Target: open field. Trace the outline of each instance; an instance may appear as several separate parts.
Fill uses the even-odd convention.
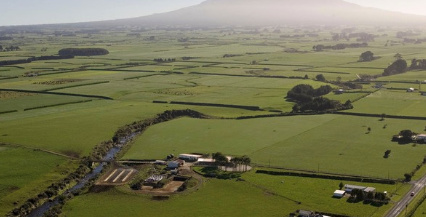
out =
[[[422,145],[413,146],[409,145],[399,145],[391,140],[392,136],[403,129],[409,129],[420,131],[424,129],[424,121],[413,121],[390,119],[381,122],[378,118],[371,118],[330,115],[304,116],[243,120],[201,120],[184,118],[151,127],[131,145],[131,149],[124,155],[123,159],[142,159],[163,158],[169,154],[192,153],[212,153],[218,151],[231,155],[249,155],[255,163],[263,165],[306,170],[348,174],[386,178],[403,178],[403,174],[414,169],[416,165],[422,162],[426,146]],[[388,149],[392,150],[392,156],[387,159],[383,158],[383,153]],[[366,133],[368,126],[372,129],[370,133]],[[205,138],[216,138],[211,140]]]
[[[30,149],[11,146],[0,146],[0,205],[0,215],[4,216],[8,212],[14,208],[14,201],[18,204],[26,201],[29,197],[33,197],[42,192],[53,182],[64,178],[68,173],[68,171],[74,169],[76,164],[63,157],[53,155],[53,154],[37,151]]]
[[[314,52],[312,46],[320,44],[357,43],[357,38],[341,41],[331,41],[332,33],[344,31],[339,28],[302,29],[287,27],[276,33],[274,28],[261,29],[187,29],[105,30],[91,34],[77,32],[71,36],[55,36],[55,30],[44,28],[42,33],[11,33],[15,40],[2,42],[3,46],[19,44],[21,50],[1,53],[1,60],[13,60],[57,54],[58,50],[68,47],[106,48],[111,53],[106,56],[78,57],[71,59],[41,61],[0,67],[0,87],[4,89],[39,91],[39,93],[17,92],[0,92],[0,142],[22,145],[35,149],[47,150],[78,158],[87,157],[96,145],[111,138],[118,128],[130,123],[150,118],[166,110],[189,108],[216,118],[205,120],[183,118],[151,127],[133,141],[127,153],[121,153],[122,159],[163,159],[169,154],[192,152],[210,153],[219,151],[231,155],[249,155],[254,164],[303,170],[398,179],[423,161],[426,145],[400,145],[389,140],[404,128],[420,133],[424,132],[426,121],[370,118],[342,115],[325,115],[282,117],[236,120],[240,116],[268,115],[291,111],[294,104],[284,98],[289,90],[297,84],[309,84],[316,88],[327,83],[315,81],[317,74],[323,74],[327,81],[353,81],[360,75],[379,75],[395,59],[394,55],[399,52],[406,60],[426,58],[426,43],[418,44],[405,43],[394,35],[401,29],[360,28],[351,31],[373,33],[376,40],[368,42],[368,47]],[[282,178],[250,173],[242,175],[246,182],[210,180],[196,192],[174,196],[168,201],[153,201],[147,196],[127,194],[119,187],[95,194],[88,193],[69,201],[64,210],[64,216],[118,216],[125,212],[127,216],[185,216],[195,213],[201,216],[284,216],[298,209],[309,209],[358,216],[382,216],[390,206],[375,207],[361,203],[353,204],[331,198],[331,193],[338,187],[338,181],[289,177]],[[17,200],[21,204],[31,196],[73,171],[77,165],[65,158],[29,149],[0,146],[0,215],[10,211]],[[331,93],[325,97],[345,102],[357,100],[350,112],[425,117],[426,99],[419,92],[407,93],[406,88],[419,88],[414,82],[426,80],[426,72],[420,70],[384,77],[363,84],[362,90],[351,90],[339,95]],[[177,105],[172,101],[261,107],[261,111],[215,106]],[[379,58],[371,62],[358,62],[360,54],[370,49]],[[394,186],[375,185],[379,191],[392,191]],[[314,37],[284,37],[303,33],[319,34]],[[375,83],[383,83],[386,88],[373,93]],[[391,200],[396,200],[409,188],[404,186]],[[174,58],[175,62],[157,62],[156,58]],[[388,160],[382,157],[386,150],[392,151]],[[426,171],[423,167],[414,178],[422,176]],[[426,37],[426,33],[419,33],[418,38]],[[297,204],[287,198],[303,202]],[[169,103],[153,103],[153,101],[163,101]],[[27,164],[20,164],[23,158]],[[121,172],[110,177],[118,177]]]
[[[71,201],[65,206],[63,216],[94,216],[117,215],[122,210],[127,210],[126,216],[184,216],[194,214],[205,216],[284,216],[299,209],[313,210],[355,216],[381,216],[388,209],[389,205],[378,207],[362,203],[348,203],[346,198],[338,199],[332,198],[332,194],[338,187],[340,181],[333,180],[313,179],[296,177],[263,175],[250,172],[242,176],[246,181],[241,182],[210,179],[204,182],[204,186],[195,193],[175,195],[166,201],[152,201],[150,197],[142,195],[127,194],[114,189],[95,194],[85,194]],[[378,191],[395,190],[395,186],[363,183],[350,183],[353,184],[375,186]],[[104,205],[94,204],[99,200],[107,201]],[[397,194],[403,194],[406,189],[401,187]],[[150,204],[150,206],[141,206],[137,204]]]

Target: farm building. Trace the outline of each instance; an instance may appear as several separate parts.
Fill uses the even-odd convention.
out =
[[[210,158],[199,158],[196,164],[202,166],[213,166],[215,164],[215,160]]]
[[[186,154],[181,154],[179,155],[179,159],[181,159],[187,161],[194,162],[198,160],[198,159],[202,157],[202,155]]]
[[[416,90],[413,88],[409,88],[408,87],[407,92],[414,92]]]
[[[372,187],[369,187],[359,186],[346,184],[344,187],[345,188],[345,192],[347,193],[351,193],[353,191],[351,190],[357,189],[361,190],[367,193],[370,192],[375,192],[376,189]]]
[[[426,96],[426,92],[421,92],[422,97],[423,96]]]
[[[182,160],[177,160],[175,161],[169,161],[167,164],[167,168],[170,169],[176,169],[183,165],[186,162]]]
[[[346,192],[342,190],[337,190],[333,193],[333,197],[338,198],[342,198],[345,194]]]

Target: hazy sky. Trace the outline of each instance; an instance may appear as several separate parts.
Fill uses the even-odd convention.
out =
[[[205,0],[2,0],[0,19],[0,26],[9,25],[41,24],[48,23],[66,23],[127,18],[136,17],[156,13],[165,12],[201,3]],[[360,5],[374,7],[389,10],[410,13],[426,15],[426,0],[345,0]]]

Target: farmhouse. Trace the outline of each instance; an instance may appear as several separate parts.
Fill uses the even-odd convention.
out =
[[[351,193],[352,191],[352,190],[356,189],[361,190],[367,193],[370,192],[375,192],[376,189],[372,187],[369,187],[359,186],[346,184],[344,187],[345,188],[345,192],[347,193]]]
[[[414,92],[416,90],[413,88],[409,88],[408,87],[407,92]]]
[[[335,90],[334,93],[337,94],[343,94],[344,92],[344,90],[342,89],[337,89],[339,90]]]
[[[333,195],[333,197],[338,198],[342,198],[345,194],[346,192],[342,190],[336,190]]]

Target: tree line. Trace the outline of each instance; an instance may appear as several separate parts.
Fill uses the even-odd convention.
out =
[[[105,49],[101,48],[66,48],[59,50],[58,53],[61,56],[92,56],[105,55],[109,54],[109,51]]]
[[[176,58],[156,58],[155,57],[154,62],[161,63],[175,62],[176,60]]]
[[[323,45],[321,44],[312,46],[314,51],[332,50],[342,50],[348,48],[358,48],[367,47],[368,45],[368,43],[364,43],[366,42],[362,43],[353,43],[347,44],[341,43],[334,45]]]
[[[11,51],[18,51],[22,49],[18,46],[12,46],[14,45],[3,47],[1,44],[0,46],[0,51],[6,52]]]
[[[49,60],[69,59],[71,59],[75,57],[71,55],[65,55],[63,56],[48,56],[32,57],[23,59],[13,60],[6,60],[0,61],[0,66],[10,65],[23,64],[30,63],[34,61]]]

